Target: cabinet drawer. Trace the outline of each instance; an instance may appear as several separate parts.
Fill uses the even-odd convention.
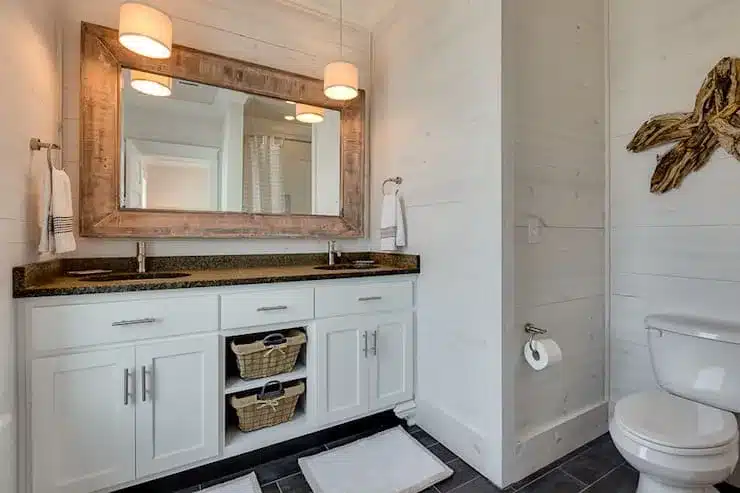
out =
[[[314,288],[303,288],[299,289],[259,292],[238,293],[221,296],[221,328],[225,330],[297,321],[310,320],[314,318]]]
[[[36,307],[31,310],[32,349],[40,351],[123,342],[142,339],[218,330],[218,297],[214,295],[193,297],[167,298],[45,307]]]
[[[352,286],[334,286],[320,287],[316,289],[316,318],[323,318],[344,315],[408,309],[413,308],[413,290],[411,282],[398,282],[396,283],[383,283]]]

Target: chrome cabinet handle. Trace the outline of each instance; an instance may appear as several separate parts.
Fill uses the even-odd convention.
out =
[[[131,373],[130,368],[125,368],[124,371],[124,405],[127,406],[129,405],[129,401],[131,394],[129,388]]]
[[[373,332],[373,345],[371,349],[373,356],[377,356],[378,352],[378,331],[376,330],[374,331]]]
[[[363,352],[366,359],[368,356],[368,334],[366,330],[362,335],[363,339],[363,346],[364,344]]]
[[[358,298],[358,301],[361,302],[375,301],[379,301],[383,299],[382,296],[372,296],[370,297],[362,297]]]
[[[288,309],[288,306],[284,305],[277,305],[279,306],[275,306],[261,307],[256,310],[259,312],[266,312],[283,311]]]
[[[153,367],[151,371],[147,370],[146,365],[142,365],[141,370],[141,385],[142,389],[141,394],[142,402],[146,402],[148,393],[150,400],[152,399],[152,393],[150,388],[147,388],[147,372],[153,377]],[[151,377],[150,379],[149,379],[151,384]]]
[[[157,318],[142,318],[144,319],[126,320],[114,322],[113,321],[112,326],[116,327],[121,326],[142,325],[147,324],[152,324],[157,322]]]

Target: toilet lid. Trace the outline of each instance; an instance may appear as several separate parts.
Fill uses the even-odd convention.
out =
[[[627,431],[646,441],[671,448],[684,449],[706,449],[720,447],[733,441],[738,436],[738,424],[733,414],[662,392],[657,391],[631,395],[619,401],[616,405],[613,418]]]

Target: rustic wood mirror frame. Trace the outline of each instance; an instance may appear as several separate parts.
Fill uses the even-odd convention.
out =
[[[365,94],[362,90],[356,99],[348,102],[333,101],[323,96],[323,81],[283,71],[175,45],[168,60],[154,60],[133,53],[119,44],[117,30],[82,22],[81,91],[80,235],[88,237],[136,237],[145,238],[188,237],[228,238],[263,237],[322,237],[345,238],[362,237],[365,233]],[[119,111],[121,92],[121,72],[123,68],[135,69],[249,93],[319,106],[341,112],[341,207],[339,216],[254,214],[235,212],[187,212],[134,209],[121,209],[120,204],[120,142]]]

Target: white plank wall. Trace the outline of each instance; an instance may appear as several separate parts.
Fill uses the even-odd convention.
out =
[[[606,338],[604,319],[605,291],[605,75],[605,2],[590,0],[504,0],[504,57],[505,89],[504,152],[506,169],[513,168],[514,196],[514,321],[504,338],[506,366],[514,366],[514,415],[507,423],[516,430],[515,440],[508,439],[506,454],[513,454],[507,482],[518,480],[606,430],[605,384]],[[562,364],[537,373],[526,364],[521,352],[526,339],[523,326],[529,322],[546,329],[563,350]],[[544,224],[539,242],[530,243],[527,224],[533,219]]]
[[[31,185],[32,176],[46,169],[45,155],[41,153],[32,154],[28,146],[29,138],[36,136],[46,141],[59,141],[58,125],[60,116],[60,76],[55,28],[56,2],[52,0],[11,0],[2,2],[0,18],[0,147],[3,153],[0,163],[0,270],[2,276],[0,283],[0,492],[17,492],[17,465],[16,432],[17,427],[15,325],[12,295],[11,271],[13,266],[36,260],[35,210]]]
[[[319,11],[285,1],[273,0],[153,0],[152,4],[170,14],[173,19],[174,42],[206,51],[278,68],[322,79],[324,66],[339,57],[339,24],[337,20]],[[79,155],[80,21],[84,21],[117,28],[120,0],[60,0],[64,7],[64,162],[73,184],[74,201],[77,207]],[[151,242],[150,255],[187,255],[263,253],[321,251],[325,248],[324,242],[311,240],[160,240]],[[358,65],[361,75],[361,87],[369,89],[370,71],[370,32],[365,28],[351,24],[345,26],[344,45],[345,57]],[[131,256],[135,250],[133,240],[108,240],[82,238],[75,256]],[[348,250],[366,249],[368,241],[363,239],[343,241],[341,247]]]
[[[720,0],[621,0],[610,2],[611,214],[613,229],[611,237],[612,300],[611,313],[611,402],[633,392],[655,388],[644,328],[644,317],[650,313],[673,312],[740,320],[740,201],[736,185],[740,183],[740,164],[720,151],[703,170],[688,177],[681,189],[662,196],[649,194],[649,180],[655,165],[655,156],[668,148],[637,154],[627,153],[625,146],[641,123],[653,114],[692,110],[695,96],[707,72],[724,56],[737,56],[740,37],[735,21],[740,15],[740,3]]]
[[[495,482],[501,483],[501,363],[501,212],[500,83],[501,14],[500,3],[489,0],[409,0],[402,2],[374,31],[374,91],[371,140],[373,159],[372,190],[376,204],[380,199],[380,182],[387,176],[402,176],[405,182],[401,188],[407,204],[409,251],[421,253],[425,267],[418,283],[417,368],[417,399],[419,424]],[[373,241],[378,242],[378,233],[373,230]]]

